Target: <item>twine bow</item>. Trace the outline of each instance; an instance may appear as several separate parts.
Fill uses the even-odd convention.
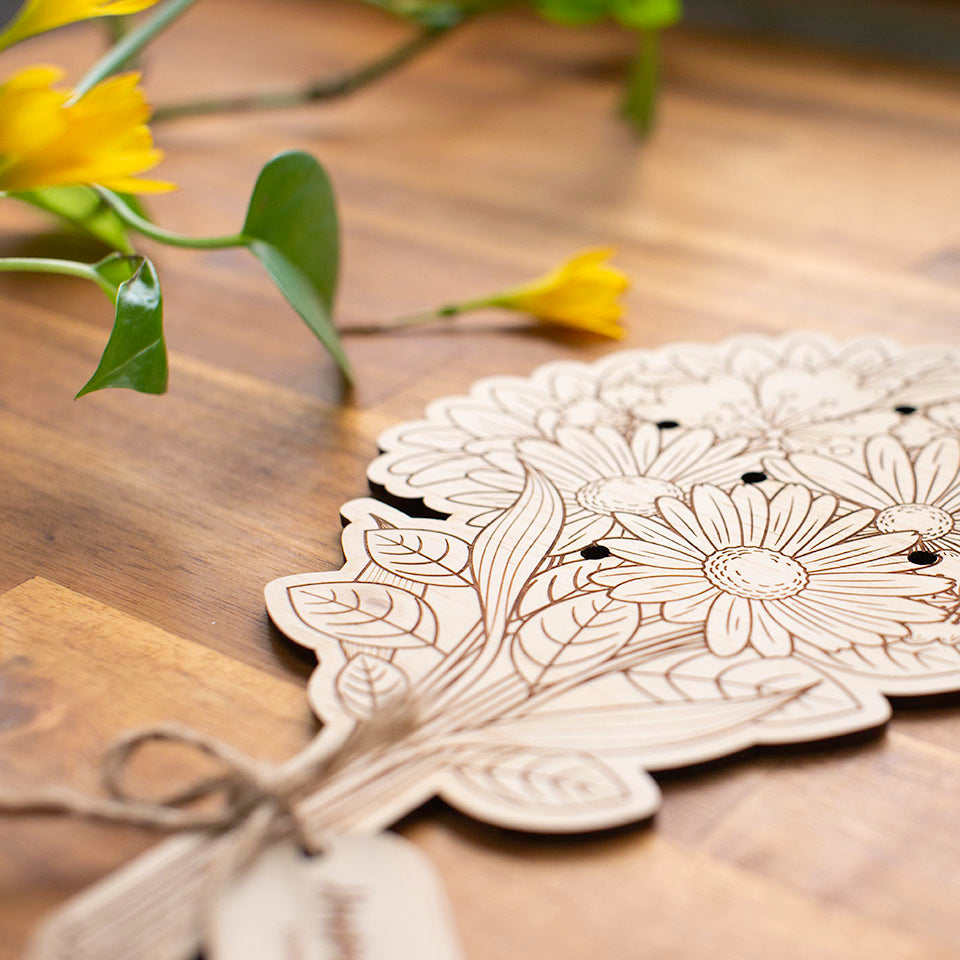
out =
[[[0,814],[40,814],[69,815],[172,832],[199,830],[233,831],[233,842],[225,845],[217,875],[221,881],[270,838],[293,834],[304,847],[315,853],[317,845],[309,842],[296,808],[298,801],[324,783],[333,774],[359,755],[375,752],[406,737],[415,727],[416,712],[411,698],[399,698],[357,725],[337,749],[329,753],[318,737],[291,762],[280,767],[255,760],[224,741],[181,724],[165,724],[133,730],[114,741],[105,752],[99,774],[108,797],[95,797],[57,786],[28,789],[0,789]],[[156,799],[144,799],[131,794],[124,785],[125,774],[133,756],[147,743],[166,742],[191,748],[220,762],[225,769],[217,775],[202,777],[183,788]],[[217,809],[192,809],[187,805],[218,795],[223,799]]]

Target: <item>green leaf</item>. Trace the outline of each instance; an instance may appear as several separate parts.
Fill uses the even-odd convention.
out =
[[[680,0],[611,0],[610,15],[617,21],[628,28],[645,31],[657,31],[671,26],[680,20],[682,13],[682,5]]]
[[[332,320],[333,303],[337,287],[339,264],[339,231],[333,188],[323,168],[311,155],[301,152],[286,152],[272,159],[262,170],[253,191],[243,231],[252,253],[259,259],[281,292],[335,359],[347,377],[351,377],[350,367]]]
[[[110,387],[133,389],[145,393],[160,394],[166,391],[168,376],[167,358],[162,326],[162,294],[154,266],[147,258],[110,258],[98,265],[97,270],[112,283],[134,264],[119,261],[138,261],[129,278],[121,281],[117,290],[115,323],[97,369],[90,379],[77,394],[77,398],[92,392]]]
[[[94,265],[94,269],[112,289],[112,299],[115,304],[120,285],[129,280],[134,276],[141,265],[143,258],[137,255],[130,255],[114,253]]]
[[[123,222],[92,188],[85,186],[58,186],[14,194],[15,197],[33,206],[54,214],[74,224],[112,248],[130,253],[133,249]]]
[[[352,381],[352,372],[338,335],[330,320],[330,314],[312,286],[306,274],[297,267],[276,248],[266,242],[252,241],[249,248],[263,265],[276,286],[314,333],[337,362],[347,379]]]

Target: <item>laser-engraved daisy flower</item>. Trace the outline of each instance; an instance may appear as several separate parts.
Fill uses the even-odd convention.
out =
[[[635,430],[629,440],[614,429],[602,427],[590,431],[573,428],[558,428],[555,442],[543,439],[520,440],[515,446],[518,459],[542,472],[558,489],[565,505],[564,528],[554,548],[558,554],[578,550],[611,533],[618,525],[614,514],[654,515],[658,497],[680,497],[696,483],[733,484],[747,471],[755,470],[761,459],[757,453],[742,453],[748,440],[738,437],[717,443],[710,430],[681,431],[678,435],[650,424],[643,424]],[[500,469],[473,470],[468,477],[478,485],[473,501],[489,506],[508,507],[523,487],[523,471],[519,461],[503,460]],[[457,502],[466,502],[472,495],[464,493]]]
[[[954,438],[943,438],[931,441],[922,447],[913,462],[903,444],[888,436],[878,436],[870,439],[864,448],[865,470],[860,471],[823,456],[801,453],[765,461],[768,472],[781,479],[798,482],[831,492],[852,505],[877,509],[876,528],[882,532],[914,532],[919,543],[929,551],[960,550],[960,441]]]
[[[515,454],[518,440],[541,438],[554,442],[561,427],[617,429],[628,441],[639,424],[673,423],[686,430],[711,429],[718,439],[744,438],[756,449],[825,454],[860,466],[864,441],[887,431],[914,449],[954,428],[933,421],[935,407],[947,418],[960,407],[956,353],[941,349],[900,350],[881,341],[865,340],[843,345],[810,333],[777,338],[742,336],[717,345],[674,345],[655,350],[617,352],[593,364],[571,363],[549,364],[527,379],[499,377],[477,383],[468,396],[450,397],[432,404],[425,420],[400,425],[380,438],[384,453],[370,469],[371,478],[397,496],[421,498],[432,508],[481,526],[506,505],[498,485],[478,487],[469,475],[488,469],[521,473]]]
[[[711,427],[719,438],[737,434],[757,437],[788,451],[809,450],[828,451],[839,457],[855,456],[867,438],[895,427],[902,419],[897,407],[955,395],[958,388],[947,357],[923,350],[894,362],[879,345],[865,342],[839,347],[817,337],[801,336],[785,340],[779,350],[751,337],[735,342],[721,366],[695,373],[682,382],[663,385],[657,404],[646,407],[645,414],[655,420],[668,416],[686,426]]]
[[[757,487],[739,486],[730,495],[713,486],[699,485],[692,492],[692,508],[672,496],[656,501],[662,519],[618,515],[619,522],[638,539],[618,538],[602,541],[612,554],[636,564],[598,572],[590,579],[611,589],[611,597],[638,602],[661,603],[664,620],[681,623],[704,623],[707,645],[717,655],[733,655],[749,645],[765,656],[790,654],[795,638],[829,651],[860,644],[883,644],[886,638],[908,636],[910,624],[942,620],[943,611],[916,599],[945,590],[949,582],[933,576],[919,576],[903,552],[916,541],[911,531],[857,536],[874,518],[874,510],[862,509],[834,518],[837,502],[833,496],[812,496],[807,488],[790,483],[769,500]]]

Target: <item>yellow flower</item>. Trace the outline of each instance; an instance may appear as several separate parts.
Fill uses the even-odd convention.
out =
[[[607,247],[582,251],[549,273],[527,284],[470,304],[471,308],[481,306],[496,306],[532,314],[542,320],[578,328],[616,339],[623,338],[624,330],[619,321],[625,311],[619,297],[629,288],[629,277],[606,262],[615,252]]]
[[[26,0],[19,12],[0,36],[0,50],[35,35],[69,23],[96,17],[130,14],[140,11],[154,4],[158,0]]]
[[[134,176],[154,167],[162,157],[162,152],[154,148],[151,134],[146,122],[150,112],[139,86],[139,74],[127,74],[106,79],[68,107],[70,92],[52,87],[63,74],[56,68],[39,66],[21,70],[0,87],[0,191],[13,192],[60,185],[97,184],[122,192],[158,192],[174,189],[173,184],[138,179]]]

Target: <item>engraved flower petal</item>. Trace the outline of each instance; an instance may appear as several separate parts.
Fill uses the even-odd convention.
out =
[[[729,656],[740,652],[750,642],[752,625],[751,604],[747,599],[726,593],[720,593],[710,607],[705,626],[707,642],[713,652],[721,656]]]
[[[650,516],[656,513],[656,501],[662,497],[680,498],[691,485],[690,476],[707,476],[725,484],[732,484],[749,468],[759,464],[758,454],[740,455],[746,441],[738,440],[716,444],[710,430],[681,431],[675,436],[647,424],[638,429],[631,443],[612,428],[581,429],[559,428],[555,441],[540,439],[519,441],[516,446],[517,456],[529,465],[543,472],[561,492],[567,508],[566,528],[580,523],[581,509],[605,520],[589,528],[593,537],[604,536],[616,525],[618,516]],[[585,547],[592,541],[565,528],[554,551],[565,552]],[[736,511],[727,497],[719,509],[729,511],[731,523],[737,524]],[[470,472],[470,477],[492,485],[488,470]]]
[[[938,504],[941,499],[952,493],[960,492],[957,480],[960,469],[960,441],[954,438],[940,438],[925,445],[919,452],[914,466],[917,486],[915,497],[916,502],[934,504]]]
[[[692,497],[693,507],[697,515],[698,522],[706,535],[715,548],[723,548],[743,543],[742,529],[738,513],[730,497],[715,487],[703,485],[695,488]]]
[[[834,518],[837,502],[832,496],[814,497],[802,487],[788,486],[769,499],[760,488],[737,488],[731,495],[711,486],[696,486],[692,493],[692,509],[673,497],[658,500],[660,518],[622,518],[630,536],[604,541],[612,555],[629,563],[593,574],[594,583],[612,588],[613,597],[634,602],[661,603],[664,620],[703,624],[707,644],[716,655],[731,656],[749,645],[765,656],[788,655],[795,637],[830,651],[856,644],[881,644],[885,637],[907,636],[910,624],[940,620],[944,613],[921,599],[951,587],[949,579],[919,574],[905,553],[915,542],[910,532],[864,533],[875,512],[866,508]]]
[[[638,567],[635,576],[626,582],[621,583],[611,591],[611,596],[617,599],[639,602],[664,602],[676,599],[684,599],[695,596],[706,588],[703,579],[699,576],[680,571],[659,575],[650,575]],[[601,584],[605,582],[605,570],[594,575],[593,581]],[[615,572],[621,575],[627,572],[623,567]]]
[[[867,441],[864,452],[865,468],[855,469],[834,459],[811,453],[796,454],[787,458],[768,458],[763,462],[771,475],[782,480],[800,480],[822,490],[830,490],[848,503],[878,510],[876,525],[883,532],[913,532],[913,540],[932,550],[953,548],[952,534],[960,524],[960,442],[954,438],[939,438],[925,444],[912,463],[908,451],[902,443],[890,436],[876,436]]]
[[[916,490],[916,483],[912,464],[904,447],[891,437],[883,435],[870,438],[865,447],[865,458],[869,472],[876,484],[889,494],[894,502],[914,502]]]

